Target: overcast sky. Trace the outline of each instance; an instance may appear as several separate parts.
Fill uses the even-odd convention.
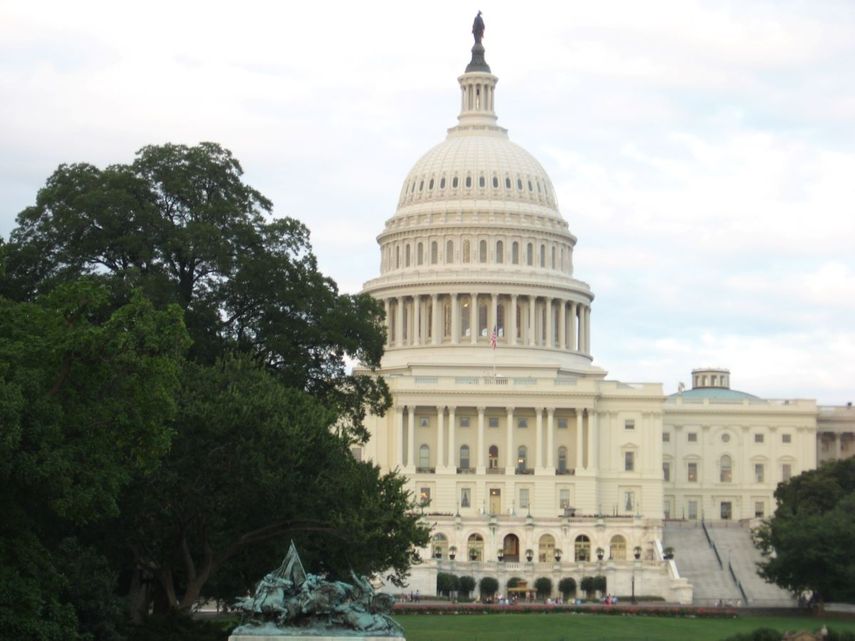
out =
[[[412,164],[457,122],[457,77],[468,63],[473,13],[484,10],[487,60],[500,80],[495,101],[500,124],[544,165],[556,188],[561,211],[577,238],[576,275],[594,290],[592,347],[596,363],[623,381],[661,381],[668,394],[698,366],[728,366],[734,388],[773,398],[814,398],[826,405],[855,399],[855,1],[611,1],[434,3],[238,2],[52,2],[0,0],[0,234],[7,238],[17,216],[59,163],[85,161],[100,165],[131,161],[136,150],[149,143],[216,141],[233,151],[244,167],[246,181],[273,200],[276,214],[305,220],[322,267],[345,291],[356,291],[380,269],[376,236],[394,211],[402,182]]]

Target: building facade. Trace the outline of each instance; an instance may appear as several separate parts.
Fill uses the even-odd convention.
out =
[[[816,465],[817,409],[813,400],[770,401],[732,390],[727,370],[695,370],[692,389],[666,397],[660,383],[626,383],[606,379],[606,372],[593,364],[591,337],[592,287],[576,277],[573,253],[577,239],[560,213],[551,181],[541,165],[496,123],[496,78],[485,60],[483,47],[477,42],[465,72],[459,78],[461,112],[446,138],[418,160],[403,182],[397,210],[378,237],[381,274],[363,287],[385,305],[388,342],[381,369],[394,397],[394,408],[383,417],[368,417],[372,437],[362,454],[388,469],[402,469],[433,528],[433,540],[413,574],[413,585],[424,593],[434,592],[436,571],[497,577],[503,587],[509,577],[561,579],[604,574],[611,593],[628,594],[630,590],[683,602],[691,601],[691,587],[663,555],[661,536],[664,518],[753,519],[769,515],[776,483]]]

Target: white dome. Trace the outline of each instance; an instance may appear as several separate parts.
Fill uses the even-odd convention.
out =
[[[433,147],[416,162],[404,181],[399,202],[399,213],[409,205],[428,202],[473,199],[482,199],[531,203],[547,209],[543,213],[559,216],[552,183],[540,163],[522,147],[510,141],[504,131],[495,129],[471,130],[454,128],[445,141]]]

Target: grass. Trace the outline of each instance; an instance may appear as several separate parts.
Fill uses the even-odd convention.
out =
[[[394,616],[404,627],[407,641],[719,641],[740,632],[748,632],[761,627],[769,627],[781,630],[816,630],[825,623],[830,629],[855,631],[855,622],[814,618],[778,617],[740,617],[731,619],[685,618],[548,613],[544,614],[433,615],[408,615]]]

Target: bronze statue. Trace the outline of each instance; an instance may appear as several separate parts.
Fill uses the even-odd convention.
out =
[[[484,21],[481,17],[482,12],[479,10],[474,20],[473,24],[472,31],[474,38],[476,44],[481,44],[484,35],[485,27]]]

